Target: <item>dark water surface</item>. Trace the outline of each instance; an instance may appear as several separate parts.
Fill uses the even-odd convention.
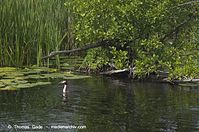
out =
[[[184,88],[175,86],[175,87],[162,83],[137,82],[125,81],[96,77],[98,78],[93,78],[78,80],[70,80],[69,82],[70,86],[68,96],[66,97],[62,97],[62,86],[56,84],[61,80],[56,80],[52,85],[44,87],[39,87],[27,89],[23,89],[18,91],[0,91],[0,131],[55,131],[66,132],[71,131],[106,132],[114,132],[153,131],[160,131],[164,132],[169,131],[173,132],[178,131],[188,132],[195,131],[199,131],[199,88]],[[84,129],[71,129],[79,126]]]

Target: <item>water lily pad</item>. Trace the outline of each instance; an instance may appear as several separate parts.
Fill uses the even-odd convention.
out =
[[[90,76],[76,75],[72,76],[65,76],[64,79],[72,80],[77,79],[81,79],[90,78]]]
[[[53,68],[41,67],[33,67],[29,69],[34,71],[41,72],[49,72],[49,73],[53,72],[57,72],[58,70]]]
[[[14,79],[1,79],[1,82],[5,85],[15,85],[16,83]]]
[[[29,82],[26,80],[16,80],[16,83],[19,84],[25,84]]]
[[[37,82],[33,85],[37,86],[48,85],[52,83],[50,82]]]
[[[25,69],[27,70],[22,70],[21,73],[23,73],[25,75],[35,74],[39,74],[41,71],[34,70],[28,69],[29,70]]]
[[[1,77],[5,79],[10,79],[23,76],[25,75],[22,73],[17,72],[13,72],[11,73],[6,73],[8,74],[4,73],[7,74],[3,76],[5,77]]]
[[[1,73],[0,71],[0,77],[2,77],[6,75],[5,73]]]
[[[3,82],[0,82],[0,88],[2,88],[6,86]]]
[[[0,90],[16,90],[24,88],[31,88],[37,86],[43,86],[51,84],[51,82],[45,82],[47,81],[50,79],[60,78],[73,79],[81,79],[91,77],[89,76],[75,75],[74,73],[70,72],[60,72],[56,69],[49,68],[43,67],[40,68],[36,67],[21,69],[9,67],[3,67],[5,68],[0,68]],[[41,82],[42,79],[44,82]]]
[[[36,86],[40,86],[47,85],[51,84],[51,82],[38,82],[34,83],[28,83],[20,84],[13,86],[7,86],[3,88],[0,88],[0,90],[16,90],[24,88],[31,88]]]
[[[9,86],[4,87],[6,88],[0,88],[0,91],[8,91],[13,90],[17,90],[19,89]]]
[[[0,72],[13,71],[14,71],[18,68],[10,67],[1,67],[0,70]]]
[[[44,76],[42,77],[49,78],[63,78],[64,76],[64,74],[60,73],[52,73],[50,74],[44,74]]]
[[[52,83],[50,82],[38,82],[34,83],[30,83],[20,84],[14,87],[17,88],[29,88],[37,86],[46,85],[48,85]]]
[[[15,80],[20,80],[18,81],[22,80],[25,80],[29,78],[26,76],[18,76],[20,77],[15,77]]]
[[[25,77],[28,79],[45,79],[46,77],[44,75],[40,74],[37,74],[33,75],[29,75]]]

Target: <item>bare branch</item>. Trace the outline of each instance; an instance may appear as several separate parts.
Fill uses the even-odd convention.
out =
[[[166,41],[164,40],[172,35],[178,30],[183,27],[190,22],[193,18],[194,17],[188,17],[190,18],[186,20],[181,23],[176,27],[165,35],[163,35],[165,36],[160,39],[161,42]]]
[[[192,4],[199,3],[199,0],[194,0],[196,1],[191,1],[187,2],[177,5],[177,7],[184,6],[184,5],[188,5]]]
[[[114,44],[115,40],[100,40],[102,41],[98,41],[95,43],[91,44],[87,44],[87,45],[83,47],[70,50],[66,50],[56,51],[51,52],[49,55],[43,57],[42,59],[45,59],[50,58],[59,54],[68,54],[76,52],[84,51],[90,49],[102,46],[108,46],[112,44]]]

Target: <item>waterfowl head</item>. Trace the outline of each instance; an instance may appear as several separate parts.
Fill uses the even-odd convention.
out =
[[[61,80],[60,84],[68,85],[68,81],[66,80],[62,81]]]

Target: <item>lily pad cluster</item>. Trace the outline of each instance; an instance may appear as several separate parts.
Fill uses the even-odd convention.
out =
[[[1,68],[0,69],[0,90],[17,90],[23,88],[31,88],[36,86],[40,86],[47,85],[51,84],[52,79],[60,78],[71,79],[77,79],[86,78],[90,76],[86,76],[76,75],[71,72],[62,72],[56,69],[43,67],[35,67],[20,69],[22,68],[7,67],[3,67]]]

